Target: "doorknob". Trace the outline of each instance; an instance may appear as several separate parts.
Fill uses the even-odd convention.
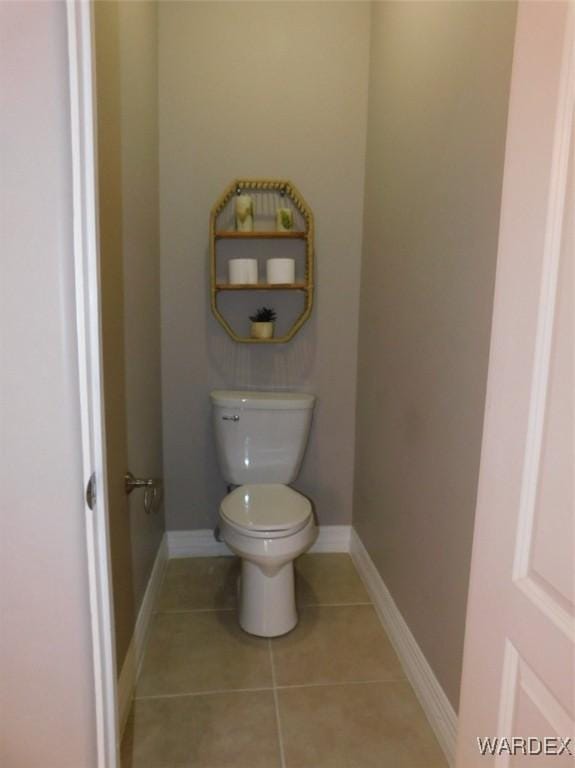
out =
[[[125,491],[127,495],[131,494],[133,490],[140,488],[145,488],[144,499],[144,509],[147,515],[152,511],[155,502],[158,495],[158,488],[161,484],[161,480],[150,478],[145,479],[137,478],[129,471],[124,475],[124,483]]]

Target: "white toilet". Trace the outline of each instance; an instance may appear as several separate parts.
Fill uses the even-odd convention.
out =
[[[306,447],[315,399],[313,395],[296,393],[215,391],[211,393],[215,435],[220,468],[227,485],[238,486],[222,500],[219,512],[220,531],[228,547],[242,559],[239,593],[239,618],[241,627],[248,633],[265,637],[279,636],[292,630],[298,620],[295,601],[293,561],[311,546],[318,535],[310,501],[288,486],[298,474]]]

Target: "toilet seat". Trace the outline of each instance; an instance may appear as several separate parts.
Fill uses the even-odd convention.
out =
[[[295,533],[305,527],[312,515],[312,506],[308,499],[296,491],[282,484],[247,484],[237,488],[224,498],[220,507],[221,516],[234,528],[255,537],[278,538]]]

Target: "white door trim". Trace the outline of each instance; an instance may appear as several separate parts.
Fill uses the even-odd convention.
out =
[[[116,768],[119,764],[116,668],[108,522],[103,386],[101,350],[101,326],[97,213],[97,191],[96,163],[93,48],[91,2],[67,0],[68,47],[72,157],[75,287],[83,472],[85,487],[93,473],[95,478],[96,500],[93,511],[85,503],[87,563],[90,597],[98,768]]]

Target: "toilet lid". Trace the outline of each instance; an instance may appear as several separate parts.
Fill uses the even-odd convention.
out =
[[[235,524],[254,531],[275,531],[291,529],[295,527],[301,527],[310,517],[312,508],[309,500],[296,491],[282,484],[265,484],[251,485],[247,484],[239,487],[224,498],[221,504],[221,512],[223,516]]]

